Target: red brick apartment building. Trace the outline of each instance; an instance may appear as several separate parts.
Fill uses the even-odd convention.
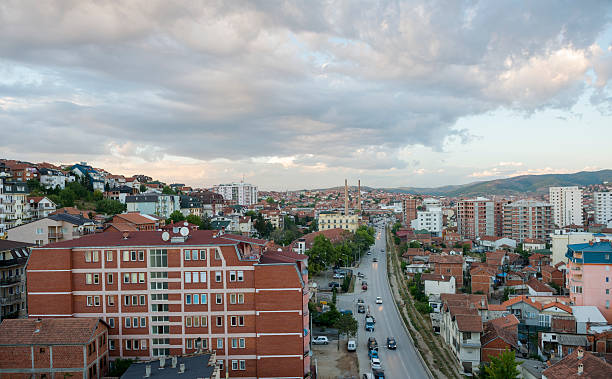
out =
[[[457,201],[457,219],[458,233],[463,237],[473,240],[483,236],[502,236],[503,227],[503,206],[509,202],[505,201],[495,201],[480,197],[476,199]]]
[[[4,379],[43,378],[101,378],[106,374],[109,366],[108,345],[108,328],[104,322],[96,318],[57,318],[53,319],[5,319],[0,326],[0,377]]]
[[[64,241],[34,249],[29,261],[27,273],[29,316],[38,318],[53,317],[100,317],[109,325],[109,352],[111,359],[116,357],[149,359],[155,357],[193,353],[200,348],[215,351],[229,377],[288,378],[302,378],[310,371],[308,321],[308,281],[306,256],[290,252],[263,251],[266,241],[202,230],[188,231],[186,227],[182,233],[151,231],[139,231],[124,233],[109,231],[69,241]]]
[[[537,201],[525,200],[520,200],[513,203],[505,205],[503,209],[503,236],[516,240],[519,244],[526,240],[535,239],[545,241],[549,241],[554,228],[553,219],[553,212],[551,204]]]
[[[463,286],[463,270],[464,260],[462,256],[458,255],[430,255],[429,263],[434,265],[434,273],[439,275],[446,276],[451,276],[455,277],[456,284],[456,288],[459,289]]]

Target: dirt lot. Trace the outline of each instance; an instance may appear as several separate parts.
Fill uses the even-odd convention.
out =
[[[353,352],[346,351],[346,340],[340,340],[340,351],[337,350],[337,341],[330,341],[330,345],[313,345],[312,349],[314,357],[317,361],[318,367],[318,379],[358,378],[358,360],[357,355]]]

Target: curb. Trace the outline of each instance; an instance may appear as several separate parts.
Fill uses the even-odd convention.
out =
[[[387,256],[387,279],[386,281],[390,291],[394,299],[393,304],[394,302],[394,307],[406,332],[420,361],[421,365],[422,365],[429,376],[429,378],[435,378],[429,368],[421,354],[421,353],[414,343],[414,341],[398,307],[397,301],[395,301],[395,297],[393,294],[393,289],[391,288],[389,274],[391,273],[389,269],[389,261],[390,259],[388,255]],[[391,254],[390,253],[387,248],[385,248],[386,254]],[[385,241],[388,242],[388,240],[386,237]]]

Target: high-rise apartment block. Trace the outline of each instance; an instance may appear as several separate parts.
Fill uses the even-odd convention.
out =
[[[608,228],[612,227],[612,192],[594,192],[593,196],[595,223],[600,224],[606,225]]]
[[[413,220],[417,219],[417,209],[419,205],[419,200],[415,198],[408,198],[403,200],[403,221],[405,225],[410,225]]]
[[[582,190],[576,186],[570,187],[549,187],[549,201],[553,207],[553,219],[555,224],[560,227],[571,225],[583,225],[583,205]]]
[[[544,241],[548,241],[554,228],[552,217],[552,206],[548,203],[526,200],[520,200],[513,203],[505,205],[503,209],[503,235],[520,243],[527,239],[536,239]]]
[[[462,237],[474,240],[477,238],[485,236],[501,236],[503,231],[503,206],[509,202],[505,201],[496,201],[481,197],[474,199],[457,201],[457,220],[458,232]]]
[[[232,201],[239,205],[247,206],[255,204],[258,202],[258,188],[253,185],[240,182],[241,183],[222,184],[214,186],[213,189],[214,192],[222,195],[225,200]]]
[[[33,249],[27,268],[28,304],[29,316],[38,318],[77,317],[99,317],[109,325],[108,339],[110,357],[150,359],[154,357],[183,355],[201,350],[214,350],[229,377],[255,377],[262,378],[283,377],[302,378],[310,370],[307,256],[290,252],[264,251],[265,241],[211,231],[177,228],[170,231],[105,232]]]

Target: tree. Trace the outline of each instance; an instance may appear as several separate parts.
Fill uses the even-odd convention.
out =
[[[499,357],[491,356],[491,363],[485,367],[486,378],[491,379],[507,379],[516,378],[520,373],[517,369],[518,363],[515,359],[515,352],[507,350],[502,352]]]
[[[469,252],[471,248],[470,249],[470,244],[466,243],[465,242],[462,246],[463,252],[464,254]]]
[[[103,199],[103,193],[99,190],[95,190],[93,194],[93,199],[94,201],[98,201]]]
[[[189,223],[197,225],[199,228],[202,224],[202,218],[196,215],[190,214],[185,219],[185,221],[189,222]]]
[[[108,199],[103,199],[96,202],[96,211],[100,213],[111,215],[122,213],[126,209],[126,205],[116,200]]]
[[[342,313],[335,322],[334,325],[335,328],[338,329],[338,335],[347,335],[347,337],[355,336],[357,332],[358,326],[357,320],[350,314],[346,314]]]
[[[309,263],[308,268],[309,272],[311,272],[313,276],[319,272],[323,270],[329,265],[332,258],[333,253],[334,249],[329,239],[322,235],[323,234],[315,236],[312,247],[305,253],[309,256],[308,264]]]
[[[185,217],[180,211],[176,210],[170,214],[168,221],[167,219],[167,223],[173,223],[186,220],[185,219]]]
[[[172,188],[168,186],[164,186],[162,190],[162,194],[166,194],[175,195],[176,193]]]
[[[121,377],[129,367],[134,361],[131,359],[125,359],[119,358],[112,361],[111,370],[110,370],[108,375],[114,377]]]
[[[411,241],[408,245],[409,248],[421,248],[421,246],[420,242],[416,241]]]
[[[41,195],[45,193],[45,190],[37,179],[31,179],[27,181],[27,186],[30,192],[30,194],[41,194]]]
[[[139,189],[141,193],[143,193],[147,191],[147,186],[144,184],[140,184],[140,188]]]
[[[268,197],[266,200],[267,203],[270,204],[274,204],[275,202],[275,201],[272,197]]]
[[[212,225],[211,218],[207,215],[205,215],[201,220],[202,222],[200,226],[199,227],[200,230],[210,230],[212,229]]]

